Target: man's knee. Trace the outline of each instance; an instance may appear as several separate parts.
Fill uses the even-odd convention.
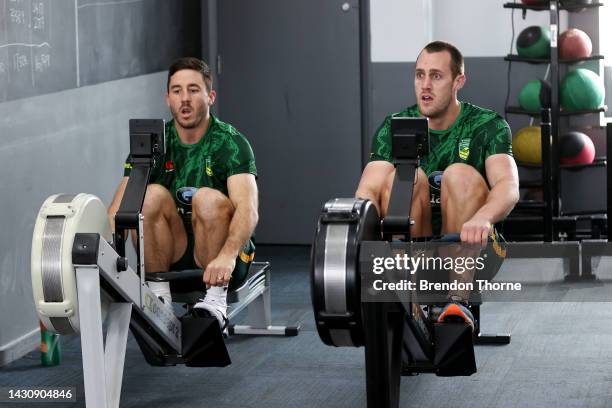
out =
[[[488,189],[486,182],[480,173],[473,167],[469,165],[461,163],[455,163],[445,169],[442,179],[441,194],[468,200],[475,199],[481,199],[487,195]]]
[[[170,193],[166,188],[159,184],[148,184],[143,204],[142,211],[146,221],[147,217],[150,217],[163,214],[164,208],[175,204]]]
[[[228,197],[221,192],[212,188],[202,187],[195,193],[192,199],[192,211],[194,216],[202,220],[217,220],[230,219],[234,211],[234,206]]]
[[[419,167],[416,172],[414,184],[413,195],[413,200],[429,201],[429,194],[430,196],[429,187],[429,183],[428,178],[424,171]]]

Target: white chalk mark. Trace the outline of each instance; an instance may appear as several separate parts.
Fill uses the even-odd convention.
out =
[[[88,7],[95,7],[111,5],[116,5],[134,3],[138,3],[143,1],[141,0],[116,0],[118,1],[100,2],[90,3],[79,6],[77,7],[80,9]]]
[[[31,77],[32,87],[35,88],[36,83],[35,85],[34,67],[35,63],[34,62],[34,56],[33,51],[34,47],[29,47],[30,51],[30,63]],[[32,25],[32,11],[30,7],[29,19],[30,18],[29,41],[32,45],[33,41],[33,35],[31,27]]]
[[[0,49],[9,47],[14,46],[34,47],[37,48],[47,47],[52,48],[50,44],[48,42],[44,42],[39,44],[21,43],[12,43],[0,45]]]
[[[76,54],[76,87],[79,88],[80,86],[80,63],[79,40],[79,31],[78,8],[78,0],[74,0],[75,10],[75,32]]]
[[[8,52],[7,55],[7,71],[6,69],[8,82],[9,85],[11,82],[11,70],[9,66],[8,56]],[[4,24],[6,35],[6,37],[4,38],[8,39],[8,25]],[[6,10],[6,0],[4,2],[4,10]]]

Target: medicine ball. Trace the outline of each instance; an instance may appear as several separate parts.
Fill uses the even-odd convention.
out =
[[[563,108],[570,111],[579,110],[598,109],[604,101],[605,92],[603,82],[597,74],[587,69],[579,68],[566,74],[562,81],[560,93],[561,104]]]
[[[548,82],[541,80],[532,80],[523,87],[519,94],[519,105],[525,110],[529,112],[540,112],[543,107],[551,107],[551,90],[550,85]]]
[[[561,136],[559,141],[560,149],[560,164],[588,164],[592,163],[595,157],[595,148],[593,142],[586,134],[575,131],[571,131]]]
[[[512,143],[513,155],[517,161],[525,163],[540,164],[542,160],[541,145],[541,129],[537,126],[530,126],[521,129],[514,135]]]
[[[535,26],[531,26],[524,29],[518,36],[516,45],[518,54],[519,56],[527,58],[545,58],[550,56],[550,32],[547,27]]]
[[[585,58],[590,56],[592,52],[592,42],[588,35],[583,31],[575,28],[571,28],[560,35],[559,40],[559,57],[562,59],[570,59]]]

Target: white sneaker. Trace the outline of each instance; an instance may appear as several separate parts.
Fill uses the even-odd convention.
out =
[[[224,330],[228,322],[227,315],[227,304],[226,300],[227,296],[227,287],[214,286],[207,289],[207,291],[204,299],[200,299],[194,306],[194,309],[203,309],[209,312],[211,316],[217,318],[217,319],[222,330]]]
[[[171,295],[169,282],[166,281],[162,282],[152,281],[148,281],[147,283],[152,292],[161,300],[163,304],[172,310],[172,299]]]

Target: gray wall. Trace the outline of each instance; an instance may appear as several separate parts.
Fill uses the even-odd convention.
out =
[[[167,117],[167,109],[163,101],[166,73],[157,73],[37,97],[13,101],[0,104],[0,161],[4,166],[4,176],[0,188],[1,205],[0,222],[3,232],[0,237],[0,366],[33,349],[38,341],[38,324],[32,297],[30,270],[30,251],[34,222],[41,204],[50,194],[87,192],[97,195],[108,205],[122,174],[122,165],[128,151],[128,118],[148,118]]]
[[[368,140],[371,141],[374,133],[386,115],[416,103],[413,82],[415,62],[377,62],[371,64],[370,72],[373,91],[371,107],[371,121]],[[459,99],[493,110],[503,115],[507,89],[507,77],[508,63],[501,57],[465,57],[465,68],[467,80],[465,86],[459,93]],[[547,67],[535,65],[512,63],[511,72],[509,105],[518,105],[517,99],[519,90],[531,79],[543,77]],[[515,131],[530,123],[527,117],[509,115],[508,120]]]
[[[269,0],[246,4],[239,0],[218,2],[218,51],[221,57],[221,71],[217,82],[220,86],[218,101],[220,118],[237,127],[251,142],[257,162],[260,201],[259,210],[260,216],[256,234],[257,243],[311,244],[322,205],[331,198],[353,196],[361,170],[361,124],[359,46],[359,9],[357,0],[351,0],[349,10],[342,10],[343,0],[295,0],[284,2]]]

